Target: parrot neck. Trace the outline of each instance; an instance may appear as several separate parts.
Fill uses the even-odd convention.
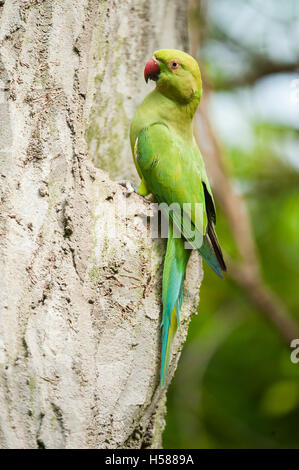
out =
[[[200,96],[195,94],[193,98],[187,103],[180,103],[172,100],[166,97],[160,93],[155,89],[149,96],[155,105],[155,109],[158,109],[159,117],[162,121],[167,123],[176,129],[179,133],[188,138],[192,138],[193,134],[193,128],[192,124],[193,118],[200,101]]]

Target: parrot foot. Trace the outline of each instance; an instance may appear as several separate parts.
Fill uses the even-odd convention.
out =
[[[117,182],[119,184],[127,189],[126,196],[127,197],[129,197],[132,193],[136,192],[137,194],[137,187],[134,185],[128,180],[121,180]]]

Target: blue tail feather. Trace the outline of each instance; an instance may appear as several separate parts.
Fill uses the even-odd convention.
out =
[[[172,225],[170,221],[166,253],[165,257],[164,266],[162,288],[163,313],[161,327],[162,325],[162,343],[161,366],[161,385],[163,386],[165,382],[168,365],[170,357],[172,342],[178,325],[180,321],[180,312],[183,296],[183,285],[185,277],[187,263],[191,254],[191,250],[186,250],[184,246],[184,238],[174,238]]]

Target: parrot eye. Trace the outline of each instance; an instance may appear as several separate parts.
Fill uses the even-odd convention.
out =
[[[171,60],[173,61],[170,61],[169,65],[172,70],[175,70],[179,68],[180,66],[180,64],[175,60]]]

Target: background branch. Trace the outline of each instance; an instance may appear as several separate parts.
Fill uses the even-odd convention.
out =
[[[252,231],[251,223],[246,204],[242,195],[235,192],[223,164],[223,158],[221,146],[213,130],[208,113],[208,102],[211,91],[205,81],[203,95],[195,123],[195,133],[199,146],[203,152],[208,173],[217,202],[222,208],[229,222],[232,234],[240,256],[240,261],[228,260],[228,275],[245,290],[248,297],[256,306],[261,313],[275,326],[288,344],[294,338],[298,336],[299,332],[297,324],[279,298],[266,286],[261,273],[260,264]],[[191,23],[190,32],[191,54],[198,59],[198,33]],[[190,0],[189,9],[200,8],[200,1]],[[273,73],[274,64],[272,68],[267,67],[260,73]],[[205,76],[204,69],[202,75]]]

